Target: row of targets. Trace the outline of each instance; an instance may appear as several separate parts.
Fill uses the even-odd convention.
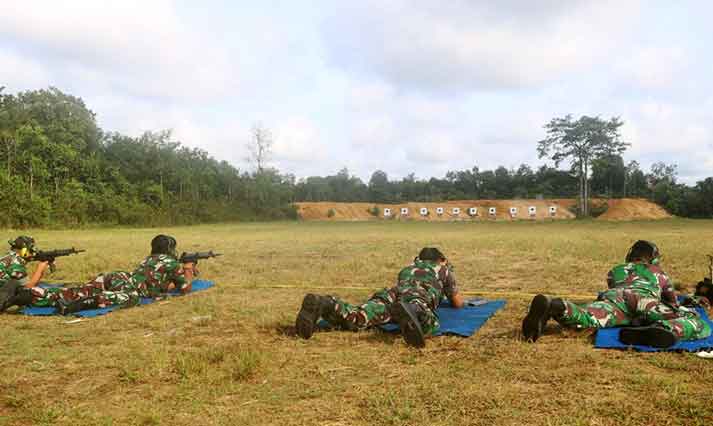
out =
[[[467,214],[472,217],[479,216],[479,209],[476,207],[471,207],[467,209]],[[517,217],[519,213],[519,209],[516,207],[509,207],[509,213],[512,218]],[[537,213],[537,208],[534,206],[528,206],[528,215],[531,217],[535,217]],[[453,207],[450,212],[452,216],[459,216],[462,210],[458,207]],[[428,208],[422,207],[419,211],[420,216],[429,216],[430,213]],[[488,216],[497,216],[497,211],[496,207],[488,207]],[[549,215],[553,218],[557,212],[557,206],[549,206]],[[400,216],[409,216],[409,207],[402,207],[400,210]],[[391,208],[384,208],[383,213],[384,217],[391,217],[393,213]],[[444,207],[438,207],[434,210],[438,216],[442,216],[445,212]]]

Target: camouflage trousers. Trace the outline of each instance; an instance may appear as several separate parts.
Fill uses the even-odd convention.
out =
[[[116,306],[129,307],[139,303],[141,295],[138,289],[131,283],[130,274],[123,272],[112,272],[105,274],[101,274],[83,286],[71,287],[56,287],[44,288],[36,287],[32,289],[33,297],[32,305],[42,307],[55,306],[60,300],[67,303],[90,298],[94,298],[99,307]]]
[[[440,301],[441,292],[433,287],[416,283],[403,283],[395,287],[377,292],[362,305],[352,305],[337,298],[333,298],[335,302],[335,312],[323,318],[334,325],[342,326],[349,329],[359,330],[392,322],[391,308],[394,303],[401,301],[415,305],[418,309],[418,319],[425,334],[429,335],[438,331],[440,326],[435,310]]]
[[[635,326],[657,324],[672,332],[681,340],[694,340],[708,337],[712,333],[709,324],[702,320],[694,310],[685,307],[675,308],[663,303],[657,298],[628,289],[613,289],[601,294],[598,300],[587,305],[579,305],[564,300],[566,309],[564,315],[554,319],[564,326],[582,328],[606,328],[622,326]]]

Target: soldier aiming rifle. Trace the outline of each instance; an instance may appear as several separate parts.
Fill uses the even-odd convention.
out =
[[[74,248],[44,251],[36,250],[35,241],[31,236],[19,236],[9,242],[11,251],[0,259],[0,313],[13,305],[20,306],[30,304],[34,301],[46,297],[47,290],[38,286],[48,267],[52,273],[55,269],[55,262],[56,258],[79,253],[85,251]],[[32,276],[28,280],[28,272],[25,265],[31,261],[39,262]]]

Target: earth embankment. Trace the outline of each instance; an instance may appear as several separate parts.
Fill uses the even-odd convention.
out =
[[[464,200],[437,202],[414,202],[395,204],[367,203],[301,202],[296,204],[300,217],[305,220],[359,221],[364,220],[411,220],[434,221],[475,220],[543,220],[572,219],[576,217],[572,210],[578,201],[574,199],[547,199],[545,200]],[[648,220],[663,219],[671,217],[663,208],[649,201],[640,199],[592,199],[592,206],[606,206],[606,211],[597,218],[600,220]]]

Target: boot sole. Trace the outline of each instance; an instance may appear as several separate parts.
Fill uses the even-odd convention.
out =
[[[537,295],[532,300],[528,314],[523,320],[522,325],[522,333],[524,340],[535,342],[543,334],[546,322],[547,322],[550,304],[549,299],[543,295]]]
[[[667,348],[676,344],[678,340],[676,336],[670,331],[657,327],[643,327],[639,328],[622,328],[620,332],[620,341],[625,344],[630,345],[644,345],[659,348]]]
[[[425,347],[425,338],[419,322],[415,315],[408,309],[403,301],[399,301],[396,305],[395,314],[399,320],[399,326],[404,339],[408,345],[419,348]]]
[[[301,308],[297,316],[296,325],[297,334],[304,339],[308,339],[313,335],[318,318],[319,304],[319,300],[317,296],[313,294],[307,294],[303,300]]]

